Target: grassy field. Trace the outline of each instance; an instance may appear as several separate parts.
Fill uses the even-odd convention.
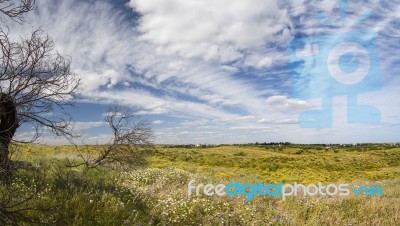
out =
[[[400,225],[400,147],[391,145],[344,146],[306,146],[297,145],[283,146],[249,145],[243,146],[183,147],[157,146],[153,154],[147,158],[148,166],[143,168],[112,170],[106,167],[87,171],[83,167],[70,170],[64,166],[65,160],[79,161],[78,155],[83,149],[96,152],[97,146],[79,147],[80,151],[68,146],[51,146],[29,145],[14,154],[14,159],[31,162],[34,169],[22,168],[18,170],[12,186],[12,194],[7,193],[7,188],[1,187],[0,193],[2,200],[9,199],[16,203],[36,189],[39,193],[33,199],[13,208],[15,209],[34,206],[55,206],[51,210],[41,211],[29,209],[22,212],[23,215],[53,225],[266,225]],[[228,183],[232,182],[251,183],[261,181],[266,184],[280,181],[288,183],[298,182],[306,184],[319,182],[328,183],[349,183],[353,185],[378,185],[384,188],[382,197],[351,196],[313,197],[291,197],[284,201],[279,197],[256,197],[251,201],[246,201],[244,197],[208,197],[203,195],[187,197],[187,184],[192,178],[198,183]]]
[[[290,146],[286,147],[278,146],[263,146],[226,146],[206,148],[176,148],[160,147],[150,159],[150,166],[157,168],[177,168],[196,173],[205,174],[220,179],[224,179],[243,180],[244,182],[267,181],[278,182],[276,181],[309,183],[322,182],[341,182],[390,179],[394,179],[400,175],[400,149],[389,147],[391,146],[383,147],[376,146],[364,147],[332,147]]]

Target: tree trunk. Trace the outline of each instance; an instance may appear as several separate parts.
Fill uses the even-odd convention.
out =
[[[13,97],[4,93],[0,93],[0,183],[9,183],[11,180],[11,170],[9,156],[9,146],[18,126],[18,120],[16,108]]]

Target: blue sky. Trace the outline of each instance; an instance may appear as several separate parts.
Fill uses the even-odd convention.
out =
[[[82,75],[83,81],[75,109],[68,109],[76,122],[76,128],[84,132],[83,143],[102,143],[110,139],[109,131],[102,118],[108,104],[116,102],[134,107],[140,115],[150,123],[154,132],[154,143],[235,143],[284,141],[303,143],[399,142],[400,122],[399,73],[400,57],[397,53],[400,46],[400,1],[349,0],[345,11],[341,11],[339,2],[328,0],[315,1],[305,0],[145,0],[117,1],[105,0],[37,0],[37,9],[26,16],[26,23],[22,25],[10,25],[12,34],[26,35],[39,26],[54,39],[58,51],[62,54],[72,56],[72,70]],[[337,33],[369,28],[375,32],[379,63],[372,62],[379,70],[383,88],[370,92],[360,92],[358,99],[359,103],[375,106],[381,113],[380,123],[346,123],[346,96],[333,96],[332,128],[300,128],[299,123],[300,112],[321,107],[321,98],[301,99],[293,94],[291,75],[293,69],[306,74],[303,62],[289,63],[288,43],[293,39],[327,35],[333,39]],[[42,142],[51,143],[65,143],[64,139],[56,139],[45,133]],[[369,17],[356,26],[350,27],[368,11]],[[30,135],[28,130],[20,130],[17,135],[22,138]],[[330,27],[327,21],[335,25]]]

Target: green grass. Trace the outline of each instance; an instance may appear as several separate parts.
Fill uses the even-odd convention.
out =
[[[15,202],[35,191],[35,185],[40,192],[29,202],[16,207],[15,209],[37,206],[42,207],[55,206],[53,210],[43,211],[26,210],[23,215],[53,225],[245,225],[396,225],[400,220],[400,148],[381,145],[372,145],[360,147],[344,147],[328,148],[319,146],[222,146],[201,148],[189,147],[185,148],[177,147],[158,146],[154,154],[147,158],[148,167],[134,170],[112,170],[105,168],[87,171],[82,168],[75,168],[69,171],[62,165],[62,160],[67,158],[79,161],[77,157],[79,151],[69,146],[54,146],[26,145],[14,155],[15,159],[32,162],[38,171],[19,169],[10,189],[0,185],[0,199]],[[308,183],[325,182],[378,185],[384,188],[384,197],[335,196],[331,197],[289,197],[285,202],[278,197],[256,197],[251,201],[246,201],[244,197],[208,197],[203,195],[187,198],[187,184],[192,178],[198,183],[227,183],[235,181],[250,183],[261,181],[266,183],[279,181]],[[86,146],[78,149],[93,152],[98,151],[98,146]],[[68,180],[68,187],[63,179],[55,176],[57,174]],[[25,226],[32,223],[20,223]]]
[[[166,148],[160,147],[150,159],[150,166],[158,168],[178,168],[223,179],[244,180],[248,182],[263,181],[278,182],[276,181],[309,183],[322,182],[341,182],[392,179],[400,176],[400,148],[364,151],[362,147],[356,151],[353,148],[287,147],[280,152],[279,147],[249,146],[223,146],[212,148]]]

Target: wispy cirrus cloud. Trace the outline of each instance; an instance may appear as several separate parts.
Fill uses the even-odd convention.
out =
[[[62,54],[71,56],[73,60],[72,69],[83,76],[79,102],[84,103],[107,104],[117,102],[135,107],[139,114],[149,116],[153,121],[158,142],[174,143],[256,141],[252,139],[269,139],[294,141],[303,139],[307,140],[321,132],[310,130],[298,132],[297,121],[298,115],[302,110],[317,106],[319,102],[293,99],[290,94],[290,80],[287,59],[286,43],[293,37],[338,32],[334,29],[322,24],[317,15],[322,13],[335,24],[340,24],[341,19],[336,1],[254,0],[245,1],[237,0],[147,0],[113,1],[44,0],[38,1],[36,10],[28,14],[24,25],[9,26],[15,34],[27,34],[39,26],[55,40],[57,50]],[[352,23],[366,10],[373,8],[374,17],[365,21],[366,26],[375,28],[380,36],[381,69],[386,81],[396,81],[393,75],[399,72],[399,58],[391,51],[398,48],[399,26],[397,22],[399,13],[398,1],[349,1],[347,22]],[[393,109],[394,101],[381,105],[382,112],[398,112]],[[390,90],[369,99],[382,99],[382,95],[394,95],[394,86]],[[94,129],[98,124],[93,120],[80,126]],[[334,135],[338,140],[341,135]],[[352,132],[358,130],[351,127]]]

